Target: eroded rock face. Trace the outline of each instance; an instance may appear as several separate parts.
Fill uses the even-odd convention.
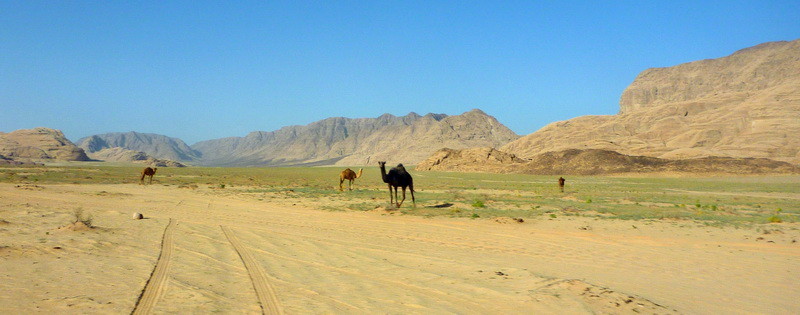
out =
[[[571,149],[596,149],[611,150],[628,155],[639,155],[669,159],[682,159],[715,156],[743,158],[753,157],[800,163],[800,98],[800,39],[789,42],[772,42],[741,50],[727,57],[693,62],[667,68],[656,68],[643,71],[621,96],[619,114],[604,116],[585,116],[550,124],[536,132],[505,145],[499,149],[524,158],[530,158],[541,153]]]
[[[623,93],[620,102],[620,114],[632,113],[640,109],[655,107],[666,104],[704,100],[709,103],[724,98],[724,103],[745,102],[757,94],[775,95],[774,88],[797,88],[797,84],[800,80],[800,58],[800,39],[790,42],[770,42],[743,49],[723,58],[702,60],[665,68],[653,68],[643,71]]]
[[[45,128],[39,128],[18,130],[8,133],[0,133],[0,154],[8,158],[17,159],[33,159],[50,160],[73,161],[88,161],[89,159],[84,150],[76,146],[66,138],[60,130]]]

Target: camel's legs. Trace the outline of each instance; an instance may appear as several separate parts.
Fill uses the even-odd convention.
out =
[[[409,185],[411,195],[412,199],[413,206],[415,207],[415,201],[414,192],[413,183]]]
[[[397,205],[398,209],[400,207],[406,198],[406,188],[404,185],[402,188],[402,194],[403,198]]]
[[[349,180],[349,190],[352,191],[353,189],[353,180],[351,180],[353,179]]]
[[[390,204],[393,204],[393,200],[392,187],[390,184],[388,184],[390,197]]]
[[[340,182],[339,187],[340,191],[343,191],[343,187],[342,186],[344,179],[340,178]]]

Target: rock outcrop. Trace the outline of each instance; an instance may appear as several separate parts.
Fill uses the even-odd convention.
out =
[[[0,132],[0,154],[8,158],[16,160],[22,159],[43,160],[76,161],[88,161],[89,159],[84,150],[78,147],[66,138],[60,130],[39,127],[32,129],[22,129],[7,133]]]
[[[445,149],[437,152],[417,166],[417,171],[449,171],[470,172],[513,173],[543,175],[589,175],[662,172],[669,173],[714,174],[800,174],[800,167],[790,163],[762,158],[709,157],[679,160],[662,159],[644,156],[631,156],[612,151],[595,149],[585,150],[573,149],[543,153],[526,160],[515,157],[514,155],[487,148],[456,150]]]
[[[466,172],[513,173],[517,171],[515,168],[519,167],[526,162],[512,154],[505,153],[492,148],[482,147],[484,148],[471,148],[460,150],[456,150],[448,148],[440,149],[424,160],[416,166],[415,170],[425,171],[434,170]]]
[[[29,159],[25,159],[17,160],[7,157],[0,155],[0,165],[37,165],[41,164],[39,163],[34,162]]]
[[[128,162],[144,164],[146,165],[160,167],[185,167],[186,165],[175,161],[155,158],[143,152],[125,149],[120,147],[115,147],[111,148],[107,148],[94,152],[88,154],[92,159],[110,162]]]
[[[428,114],[423,116],[413,113],[401,117],[385,114],[379,117],[354,119],[337,117],[318,121],[305,126],[289,126],[270,132],[255,131],[244,137],[234,137],[205,141],[192,145],[193,149],[202,153],[200,164],[226,166],[277,165],[371,165],[381,160],[410,165],[416,164],[440,148],[498,147],[519,137],[493,117],[479,110],[473,110],[460,115]]]
[[[499,149],[524,158],[530,158],[541,153],[571,149],[595,149],[612,150],[627,155],[638,155],[671,159],[681,159],[716,156],[741,158],[752,157],[766,158],[800,164],[800,101],[800,39],[789,42],[772,42],[745,49],[723,58],[697,61],[666,68],[649,69],[642,72],[622,94],[619,114],[606,116],[585,116],[549,124],[538,131],[505,145]]]

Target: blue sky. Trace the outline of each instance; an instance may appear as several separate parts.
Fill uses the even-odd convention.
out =
[[[549,123],[584,115],[617,114],[620,93],[645,69],[725,56],[762,42],[800,39],[800,1],[250,1],[0,1],[0,132],[44,126],[61,130],[73,141],[97,133],[135,131],[161,134],[182,139],[188,143],[231,136],[243,136],[254,130],[272,131],[288,125],[303,125],[329,117],[376,117],[386,112],[400,116],[411,112],[457,114],[479,107],[522,136],[533,132]]]

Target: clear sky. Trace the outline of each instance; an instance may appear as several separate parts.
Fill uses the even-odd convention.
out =
[[[46,127],[62,130],[70,140],[101,133],[134,131],[161,134],[182,139],[189,144],[204,140],[243,135],[255,130],[270,131],[289,125],[303,125],[329,117],[376,117],[384,113],[404,115],[410,112],[456,115],[478,107],[521,135],[532,133],[548,123],[584,115],[617,114],[620,94],[642,70],[728,55],[737,50],[765,42],[800,39],[800,1],[648,1],[132,1],[31,1],[1,0],[0,5],[0,131]]]

